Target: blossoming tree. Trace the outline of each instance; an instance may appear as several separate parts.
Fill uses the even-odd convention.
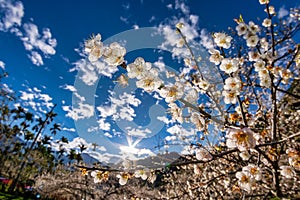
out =
[[[122,74],[118,80],[120,84],[127,86],[129,78],[136,81],[136,86],[151,94],[158,94],[168,104],[170,117],[176,124],[191,123],[202,136],[192,143],[179,135],[174,135],[187,143],[187,148],[191,154],[182,155],[178,160],[165,167],[156,169],[133,169],[127,162],[123,163],[124,169],[110,169],[99,166],[93,167],[81,165],[80,169],[97,184],[105,184],[113,177],[118,180],[120,185],[130,185],[137,178],[150,183],[164,182],[158,187],[164,187],[157,192],[161,198],[188,199],[213,198],[224,199],[237,197],[250,198],[265,198],[276,197],[299,198],[300,169],[299,122],[299,109],[288,105],[291,98],[299,102],[300,96],[294,90],[299,82],[300,51],[299,38],[294,38],[300,28],[300,14],[299,9],[291,9],[289,15],[280,19],[276,18],[276,9],[270,4],[269,0],[258,0],[266,13],[266,18],[259,22],[245,21],[242,16],[234,20],[238,25],[227,32],[212,33],[212,45],[207,51],[209,55],[209,61],[218,68],[218,73],[222,79],[220,84],[212,83],[202,70],[201,61],[193,51],[188,40],[182,31],[187,24],[179,23],[173,28],[177,33],[179,43],[173,44],[178,48],[182,48],[190,54],[184,58],[185,69],[177,74],[173,72],[165,71],[165,76],[173,80],[173,82],[167,82],[160,78],[160,71],[149,63],[146,58],[138,57],[132,64],[125,61],[126,50],[121,44],[114,42],[107,46],[102,43],[100,33],[85,42],[85,50],[88,60],[93,64],[100,59],[113,68],[120,67],[127,70],[127,75]],[[135,195],[128,192],[128,197],[148,198],[139,191]],[[210,142],[212,132],[216,132],[218,137],[217,142]]]

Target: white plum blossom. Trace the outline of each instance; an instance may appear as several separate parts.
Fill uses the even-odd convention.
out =
[[[259,69],[258,74],[260,78],[264,78],[269,77],[269,71],[265,68],[260,70]]]
[[[104,50],[103,54],[104,58],[104,61],[111,66],[117,66],[123,63],[124,61],[124,57],[126,53],[126,49],[119,44],[120,43],[114,42],[110,44],[109,47],[105,47]]]
[[[267,18],[265,20],[264,18],[262,25],[265,27],[270,27],[272,23],[271,19]]]
[[[263,5],[264,4],[268,4],[269,2],[269,0],[259,0],[259,3]]]
[[[269,6],[269,11],[270,15],[275,15],[276,14],[274,6]],[[267,12],[267,9],[265,9],[265,12]]]
[[[242,128],[244,129],[229,129],[226,135],[227,141],[226,139],[226,144],[228,148],[237,148],[241,151],[245,151],[254,148],[256,144],[256,140],[255,140],[253,131],[251,129],[247,128]]]
[[[227,104],[236,104],[237,102],[237,96],[239,93],[238,91],[230,90],[224,90],[222,93],[222,94],[224,97],[224,102]]]
[[[260,42],[261,48],[265,50],[266,51],[268,51],[269,47],[269,44],[266,38],[261,38],[259,42]]]
[[[178,107],[176,103],[169,103],[168,105],[170,108],[168,110],[169,113],[171,113],[173,119],[180,123],[183,123],[182,108]]]
[[[176,43],[176,47],[181,48],[184,46],[185,42],[183,38],[180,38]]]
[[[270,87],[271,85],[271,78],[268,76],[263,76],[265,77],[260,77],[260,85],[263,87]]]
[[[224,89],[227,90],[239,91],[241,88],[241,82],[239,78],[235,77],[230,77],[226,79],[225,82]]]
[[[297,170],[300,170],[300,152],[295,149],[291,148],[290,148],[286,150],[286,154],[288,155],[289,159],[289,164]]]
[[[195,88],[197,91],[202,93],[207,91],[210,85],[207,81],[203,80],[201,80],[197,82],[194,81],[195,86],[196,86]]]
[[[148,74],[148,75],[141,79],[136,82],[136,86],[139,88],[141,88],[148,92],[152,92],[157,89],[162,85],[163,81],[156,76],[151,73]]]
[[[101,178],[102,172],[101,171],[95,170],[96,171],[93,171],[92,170],[91,175],[94,179],[94,183],[98,183],[102,181],[101,180],[102,176]]]
[[[85,49],[84,49],[88,54],[88,58],[90,62],[94,62],[96,61],[102,56],[103,52],[103,43],[101,41],[101,35],[99,34],[95,35],[97,36],[92,36],[92,38],[86,41],[85,42]]]
[[[251,35],[253,36],[249,36],[246,41],[247,42],[247,46],[250,47],[255,47],[257,44],[259,40],[259,37],[256,35]]]
[[[191,115],[190,120],[196,127],[198,130],[199,131],[203,131],[205,128],[205,120],[202,116],[201,117],[199,113],[193,112]]]
[[[205,162],[211,160],[213,158],[211,154],[206,150],[202,148],[201,149],[197,149],[196,152],[196,159],[200,161],[204,161]]]
[[[240,153],[239,152],[239,156],[243,159],[242,160],[246,161],[249,160],[251,155],[250,155],[248,151],[244,151]]]
[[[130,176],[130,174],[126,172],[123,172],[119,174],[115,177],[119,178],[119,184],[122,185],[126,185],[127,182]]]
[[[256,181],[260,181],[262,178],[262,173],[261,168],[252,164],[247,164],[249,165],[244,167],[243,166],[242,171],[247,173],[251,175],[250,176],[256,180]]]
[[[221,52],[215,49],[211,49],[210,51],[209,49],[209,52],[211,55],[209,59],[209,61],[215,64],[215,65],[219,65],[224,57],[219,53]]]
[[[244,35],[247,33],[247,25],[245,23],[241,22],[240,22],[236,28],[236,30],[239,36]]]
[[[282,72],[282,68],[278,66],[275,66],[275,67],[271,69],[272,74],[273,72],[274,77],[278,78],[279,77],[280,77]]]
[[[165,98],[165,101],[169,103],[169,102],[173,102],[179,99],[183,96],[184,92],[184,88],[182,84],[178,82],[177,81],[174,85],[170,86],[166,86],[162,88],[159,92],[161,97]]]
[[[250,34],[255,35],[259,30],[258,24],[257,26],[253,21],[250,21],[248,24],[248,29],[250,32]]]
[[[153,172],[151,172],[148,178],[148,182],[149,182],[153,184],[157,178],[157,175]]]
[[[98,170],[94,170],[96,171],[92,171],[91,174],[91,175],[94,179],[94,183],[99,183],[103,181],[108,179],[109,175],[109,173],[107,172],[100,171]]]
[[[141,178],[142,180],[146,180],[148,178],[147,171],[146,171],[142,169],[140,170],[135,171],[134,176],[137,178]]]
[[[260,54],[256,51],[250,51],[249,53],[248,51],[249,61],[258,61],[256,60],[260,59]]]
[[[218,47],[222,47],[226,49],[229,49],[231,45],[231,43],[232,37],[230,36],[228,36],[224,33],[215,33],[214,36],[214,41]]]
[[[243,172],[237,172],[236,175],[236,179],[237,177],[239,181],[238,183],[241,189],[242,189],[250,193],[252,191],[252,187],[253,187],[255,183],[254,179],[252,179],[249,173]]]
[[[280,70],[280,75],[282,79],[282,81],[284,84],[288,84],[291,77],[292,79],[293,75],[291,71],[289,70],[291,69],[283,69],[285,70]]]
[[[180,22],[176,24],[176,28],[181,29],[184,27],[184,23]]]
[[[184,62],[185,66],[190,67],[192,67],[192,62],[190,58],[184,58]]]
[[[254,63],[255,71],[258,72],[262,70],[265,70],[266,68],[265,67],[265,63],[262,59],[259,59]]]
[[[238,64],[238,60],[234,59],[230,59],[226,58],[222,60],[220,67],[221,70],[228,74],[230,74],[237,71],[239,67]]]
[[[140,80],[140,79],[144,78],[152,67],[151,63],[145,61],[142,57],[137,57],[134,62],[128,65],[127,64],[128,77],[131,78],[136,78]]]
[[[289,179],[294,177],[295,176],[295,172],[291,166],[280,166],[281,171],[280,172],[282,176]]]
[[[196,90],[194,89],[190,89],[192,90],[189,90],[185,96],[185,100],[190,103],[192,104],[196,104],[198,100],[198,94]]]

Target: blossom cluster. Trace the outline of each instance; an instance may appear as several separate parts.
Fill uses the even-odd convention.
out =
[[[249,164],[249,165],[242,168],[242,171],[236,173],[236,178],[238,179],[238,183],[241,189],[242,189],[250,193],[252,191],[256,181],[260,181],[262,178],[262,171],[259,167],[252,164]]]
[[[145,181],[147,180],[148,182],[152,183],[156,180],[156,176],[155,173],[149,170],[141,169],[140,169],[133,172],[124,171],[117,174],[116,177],[117,178],[120,185],[126,185],[129,179],[134,177],[136,178],[140,178]],[[111,173],[109,171],[101,170],[92,170],[90,174],[96,184],[99,183],[103,183],[108,181]],[[89,174],[85,168],[80,168],[82,173],[82,176],[85,176]]]
[[[126,53],[126,49],[116,42],[111,43],[109,46],[103,46],[101,39],[102,38],[100,34],[95,35],[97,36],[92,36],[91,39],[87,40],[85,43],[85,52],[88,53],[88,58],[90,62],[94,62],[96,61],[103,56],[105,61],[108,65],[116,67],[124,62],[124,57]]]
[[[282,114],[276,102],[278,98],[276,93],[279,86],[290,84],[292,79],[296,73],[291,66],[292,64],[299,68],[299,46],[284,53],[286,49],[275,48],[274,22],[273,18],[276,14],[274,7],[269,5],[269,0],[259,0],[259,3],[265,5],[268,17],[262,20],[262,27],[251,21],[246,23],[241,16],[236,22],[236,37],[244,42],[243,50],[234,54],[232,48],[235,37],[223,32],[217,32],[212,35],[213,44],[209,50],[209,61],[217,67],[223,80],[221,91],[212,91],[217,90],[200,71],[195,55],[183,59],[186,67],[180,74],[161,71],[141,57],[136,58],[132,63],[127,64],[124,58],[126,51],[119,43],[113,43],[106,47],[102,45],[100,33],[86,42],[85,47],[90,62],[95,62],[102,56],[105,62],[112,67],[121,66],[127,70],[127,76],[123,74],[118,81],[125,87],[128,83],[128,79],[134,79],[137,87],[149,93],[155,93],[164,99],[168,106],[168,112],[172,118],[172,122],[178,124],[191,123],[196,131],[195,138],[202,138],[190,145],[194,153],[190,161],[193,165],[193,171],[198,177],[203,176],[207,181],[217,179],[224,176],[230,169],[234,169],[235,181],[224,179],[225,183],[235,182],[233,188],[242,190],[251,194],[258,186],[263,181],[267,182],[276,175],[281,174],[280,178],[293,180],[300,169],[300,154],[298,148],[288,148],[283,151],[288,140],[278,140],[277,117]],[[131,177],[135,177],[154,182],[156,178],[155,174],[149,170],[140,169],[133,172],[124,171],[117,174],[120,185],[125,185]],[[226,135],[215,144],[209,142],[210,134],[204,146],[198,145],[204,137],[198,137],[197,133],[206,134],[214,128]],[[229,169],[220,172],[216,170],[210,174],[203,171],[207,163],[213,162],[216,158],[228,163]],[[91,174],[96,184],[107,180],[108,173],[93,170]],[[160,77],[161,73],[165,73],[166,77],[176,80],[168,83]],[[224,157],[228,151],[237,157],[231,160]],[[184,25],[181,21],[176,25],[176,29],[179,34]],[[184,44],[189,47],[183,36],[175,45]],[[279,162],[280,157],[288,157],[287,162]],[[203,106],[200,102],[202,96],[208,103]],[[214,109],[219,109],[217,117],[212,116]],[[292,55],[291,62],[284,60],[288,55]],[[272,107],[264,99],[271,100]],[[185,138],[179,134],[173,137]],[[192,187],[188,181],[189,193]],[[203,166],[196,164],[204,162]],[[264,170],[265,167],[272,170]],[[232,164],[233,160],[238,163]],[[178,45],[183,48],[185,45]]]

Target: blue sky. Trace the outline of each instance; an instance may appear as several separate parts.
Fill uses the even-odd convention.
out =
[[[224,1],[219,0],[203,1],[192,1],[144,0],[120,1],[116,0],[104,1],[93,0],[77,1],[65,0],[61,1],[53,0],[34,1],[30,0],[17,1],[11,0],[0,0],[0,60],[10,76],[6,82],[9,87],[16,91],[22,100],[22,104],[30,108],[42,111],[50,108],[53,103],[58,105],[55,110],[58,114],[57,121],[63,125],[63,131],[58,134],[57,138],[64,136],[71,140],[75,138],[74,146],[83,141],[78,135],[75,118],[66,116],[71,108],[73,87],[78,71],[78,63],[82,58],[82,47],[84,41],[94,33],[101,33],[103,41],[126,30],[164,25],[171,25],[180,19],[192,23],[192,16],[197,17],[197,22],[191,28],[199,33],[205,29],[205,33],[221,31],[226,31],[228,26],[235,26],[233,19],[242,14],[245,21],[263,19],[265,15],[262,7],[257,0],[245,1],[236,0]],[[95,101],[97,105],[106,105],[108,92],[115,87],[115,83],[105,76],[101,76],[96,92],[97,97]],[[283,11],[291,7],[299,5],[299,0],[270,0],[277,10]],[[155,101],[144,94],[144,98],[149,99],[143,101],[137,109],[137,114],[155,104]],[[150,121],[148,116],[141,114],[145,118],[139,118],[134,121],[145,128]],[[117,124],[113,124],[105,133],[112,134],[114,128],[116,133],[122,132],[116,128]],[[124,143],[128,142],[128,138],[118,137],[109,141]],[[156,58],[148,51],[142,51],[137,53],[144,53],[154,62]],[[130,54],[126,59],[133,61],[135,54]],[[87,140],[91,141],[96,138],[87,136]],[[154,141],[144,141],[147,146]],[[162,129],[165,133],[167,128]],[[131,131],[139,132],[136,129]],[[173,62],[174,66],[178,62]]]

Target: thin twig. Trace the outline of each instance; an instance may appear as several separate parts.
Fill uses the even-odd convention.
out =
[[[185,36],[183,34],[180,29],[176,28],[178,29],[176,29],[184,41],[184,42],[188,49],[190,53],[193,60],[194,61],[198,71],[202,80],[204,80],[204,78],[201,71],[200,70],[199,64],[196,58],[195,57],[195,56],[191,48],[190,47],[190,46],[187,41]]]

